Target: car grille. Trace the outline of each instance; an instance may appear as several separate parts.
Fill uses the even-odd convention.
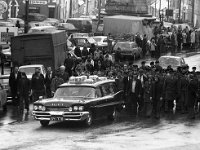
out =
[[[68,111],[68,108],[64,107],[46,107],[47,111]]]

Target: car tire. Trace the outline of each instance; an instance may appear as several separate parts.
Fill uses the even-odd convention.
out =
[[[44,127],[48,126],[50,121],[46,120],[41,120],[40,123],[42,127]]]
[[[108,120],[113,121],[115,120],[117,115],[117,111],[115,107],[112,109],[112,114],[108,115]]]
[[[90,111],[88,115],[87,119],[84,120],[84,124],[86,127],[90,127],[92,125],[93,121],[93,115],[91,111]]]

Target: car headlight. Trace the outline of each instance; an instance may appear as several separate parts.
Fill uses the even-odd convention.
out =
[[[69,112],[72,112],[72,107],[69,107],[68,111],[69,109]]]
[[[35,105],[34,108],[34,110],[38,110],[38,106]]]
[[[80,106],[78,107],[79,111],[83,111],[84,110],[84,106]]]
[[[42,107],[44,106],[40,105],[38,106],[38,110],[42,110]]]
[[[42,106],[42,111],[45,111],[46,109],[46,107],[44,106]]]
[[[75,106],[73,107],[74,111],[78,111],[78,106]]]

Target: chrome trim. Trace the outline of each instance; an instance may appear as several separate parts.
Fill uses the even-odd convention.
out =
[[[88,111],[80,112],[60,112],[57,114],[54,113],[56,112],[49,112],[51,111],[46,112],[40,111],[33,111],[32,114],[35,120],[51,120],[51,117],[55,116],[62,117],[63,117],[63,121],[80,121],[84,120],[88,117],[89,113]],[[80,119],[69,118],[72,117],[79,117]],[[50,115],[46,115],[43,113],[47,113],[47,114],[49,113]]]

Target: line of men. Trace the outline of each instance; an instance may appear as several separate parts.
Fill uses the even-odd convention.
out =
[[[9,79],[9,83],[12,99],[14,104],[18,106],[21,114],[24,110],[24,106],[27,111],[29,111],[30,97],[31,96],[32,103],[33,102],[38,101],[40,97],[44,97],[51,98],[54,94],[59,85],[63,83],[68,81],[69,77],[67,73],[65,71],[65,67],[63,66],[60,67],[59,71],[53,72],[51,67],[47,67],[47,74],[44,76],[41,72],[41,68],[35,68],[35,73],[33,74],[31,79],[28,79],[26,73],[24,72],[19,72],[19,67],[15,66],[13,71],[10,75]]]
[[[161,112],[166,112],[172,114],[176,112],[174,111],[180,110],[183,114],[187,113],[189,118],[195,118],[195,109],[198,105],[200,93],[199,92],[200,84],[198,76],[200,74],[194,70],[197,68],[193,67],[193,72],[189,72],[189,67],[187,66],[178,67],[176,72],[169,66],[165,71],[160,67],[158,61],[156,61],[156,64],[151,63],[151,66],[146,66],[144,61],[139,69],[138,66],[134,66],[128,67],[125,65],[123,77],[119,78],[121,82],[121,86],[125,93],[125,97],[128,110],[130,110],[131,114],[135,116],[139,115],[147,117],[153,116],[159,120]]]

